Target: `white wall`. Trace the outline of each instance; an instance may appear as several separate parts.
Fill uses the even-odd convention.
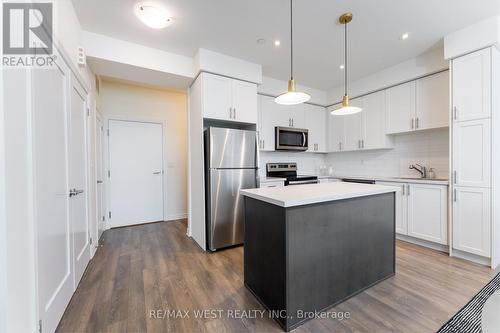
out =
[[[351,98],[377,90],[381,89],[407,81],[448,68],[450,64],[444,59],[443,48],[438,48],[396,65],[360,79],[349,83],[349,94]],[[340,103],[344,92],[344,87],[341,85],[329,91],[327,97],[328,105]]]
[[[103,80],[101,85],[100,102],[100,112],[107,118],[114,116],[120,116],[140,118],[152,118],[166,121],[167,125],[166,133],[167,137],[167,144],[165,148],[168,164],[165,170],[167,178],[167,196],[168,200],[167,211],[168,219],[184,218],[187,214],[187,95],[183,93],[138,86],[119,82]]]
[[[409,165],[417,163],[429,167],[435,168],[437,178],[448,178],[449,160],[449,129],[437,129],[437,130],[417,132],[394,136],[394,149],[390,150],[381,150],[354,152],[331,153],[325,160],[326,165],[333,166],[336,175],[373,176],[408,177],[420,176],[415,170],[409,170]]]

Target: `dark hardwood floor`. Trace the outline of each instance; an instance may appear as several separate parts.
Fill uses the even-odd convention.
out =
[[[243,284],[243,246],[214,253],[205,253],[190,239],[186,237],[186,220],[179,220],[114,229],[104,232],[101,246],[88,267],[58,327],[59,332],[281,332],[279,326],[266,314],[263,318],[250,316],[252,312],[237,313],[231,310],[264,310]],[[329,310],[333,314],[351,314],[349,319],[315,318],[293,332],[434,332],[483,287],[493,276],[494,272],[488,268],[450,257],[444,254],[402,242],[397,242],[397,254],[396,275]],[[193,311],[204,309],[221,310],[222,317],[195,319]],[[169,312],[178,317],[169,319],[165,312],[154,312],[154,319],[151,312],[157,310],[189,310],[189,318],[181,318],[185,312]]]

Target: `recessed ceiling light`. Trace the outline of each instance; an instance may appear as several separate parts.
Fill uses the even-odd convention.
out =
[[[275,47],[279,47],[281,43],[280,40],[276,40],[275,39],[274,44]]]
[[[149,2],[140,2],[136,5],[135,10],[136,16],[146,25],[154,29],[161,29],[166,27],[170,25],[173,21],[171,17],[169,17],[165,9],[159,5]]]
[[[401,40],[405,40],[409,38],[409,33],[403,33],[400,37]]]
[[[342,63],[339,67],[340,70],[344,70],[345,67]]]

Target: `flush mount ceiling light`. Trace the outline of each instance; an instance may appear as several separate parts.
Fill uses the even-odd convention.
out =
[[[136,5],[135,12],[136,16],[146,25],[154,29],[161,29],[166,27],[170,25],[173,20],[168,15],[164,8],[154,3],[146,2],[140,2]]]
[[[342,63],[339,67],[340,70],[344,70],[345,67]]]
[[[293,105],[300,104],[306,102],[310,99],[310,95],[302,92],[296,91],[295,82],[293,76],[293,5],[292,0],[290,0],[290,53],[290,79],[288,82],[288,91],[280,95],[275,98],[275,102],[279,104],[286,105]]]
[[[274,44],[275,47],[279,47],[281,43],[280,40],[276,40],[275,39]]]
[[[344,63],[344,94],[341,108],[331,111],[331,115],[349,115],[357,113],[362,111],[361,108],[349,105],[348,86],[348,78],[347,45],[347,24],[352,21],[353,16],[352,13],[345,13],[339,17],[339,22],[344,25],[344,58],[345,56]]]
[[[401,40],[405,40],[409,38],[409,33],[403,33],[400,37]]]

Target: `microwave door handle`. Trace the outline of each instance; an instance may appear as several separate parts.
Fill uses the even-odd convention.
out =
[[[306,147],[307,139],[306,140],[306,135],[303,131],[302,135],[303,137],[303,145],[301,146]]]

